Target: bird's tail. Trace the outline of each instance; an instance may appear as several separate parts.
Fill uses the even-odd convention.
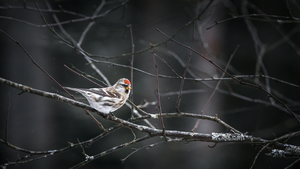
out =
[[[65,89],[75,91],[81,93],[83,90],[76,88],[68,87],[64,87]]]

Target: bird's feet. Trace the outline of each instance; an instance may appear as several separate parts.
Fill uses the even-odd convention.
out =
[[[116,116],[112,113],[114,112],[110,112],[109,115],[112,119],[114,117]]]

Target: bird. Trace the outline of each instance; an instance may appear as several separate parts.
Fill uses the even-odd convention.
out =
[[[115,111],[122,107],[125,103],[129,96],[131,88],[131,84],[129,80],[125,78],[121,78],[112,86],[107,87],[103,88],[91,88],[85,89],[81,88],[63,87],[66,89],[78,92],[86,98],[90,105],[92,107],[100,112],[104,113],[105,114],[111,114]]]

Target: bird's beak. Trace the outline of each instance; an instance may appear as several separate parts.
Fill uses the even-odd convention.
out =
[[[127,85],[126,90],[130,90],[131,88],[132,87],[128,86]]]

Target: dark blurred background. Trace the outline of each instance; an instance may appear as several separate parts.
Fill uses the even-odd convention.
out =
[[[288,82],[299,85],[300,64],[299,35],[300,2],[295,0],[287,1],[242,1],[236,0],[214,1],[194,25],[190,24],[177,34],[178,30],[201,13],[210,1],[182,0],[153,0],[134,0],[105,16],[95,20],[95,24],[87,33],[81,47],[86,51],[96,56],[118,56],[132,51],[130,30],[126,25],[132,24],[135,51],[139,51],[159,42],[165,41],[167,38],[155,29],[158,28],[170,36],[176,34],[175,39],[184,44],[191,47],[224,68],[235,49],[239,47],[232,60],[228,72],[234,75],[254,75],[263,74]],[[93,138],[102,132],[89,116],[82,109],[54,100],[27,93],[22,93],[14,88],[1,84],[1,97],[0,138],[5,140],[6,120],[8,120],[8,141],[12,144],[28,150],[39,151],[55,150],[68,146],[68,142],[75,143]],[[250,168],[260,148],[247,144],[237,143],[225,143],[209,148],[213,143],[200,142],[180,143],[162,143],[150,149],[142,149],[131,156],[122,164],[122,159],[132,152],[132,148],[137,148],[161,141],[163,138],[154,138],[144,142],[128,147],[93,161],[82,168]],[[34,60],[63,86],[87,88],[97,86],[73,73],[64,67],[73,65],[80,70],[102,80],[81,55],[67,45],[46,27],[40,15],[36,10],[22,9],[23,3],[19,1],[0,1],[0,29],[21,43]],[[293,116],[279,109],[281,105],[270,98],[260,90],[242,85],[232,80],[226,80],[221,83],[205,114],[215,116],[217,113],[220,118],[241,132],[266,139],[273,139],[300,129],[299,122]],[[67,94],[39,69],[31,61],[18,45],[1,33],[0,38],[0,50],[1,56],[0,77],[38,89],[67,96]],[[183,90],[190,93],[183,95],[180,108],[181,112],[201,113],[217,82],[186,80]],[[270,92],[289,106],[292,111],[299,114],[299,88],[264,78],[244,78],[248,83],[260,84],[265,88],[270,87]],[[85,160],[80,147],[67,152],[43,159],[8,167],[10,168],[68,168]],[[138,105],[146,101],[156,101],[156,78],[134,70],[133,77],[133,102]],[[165,60],[180,76],[184,73],[184,67],[181,63],[186,64],[190,50],[172,42],[153,49],[155,53]],[[94,155],[118,145],[131,141],[134,137],[129,129],[123,128],[92,144],[90,147],[85,147],[85,152],[89,155]],[[179,79],[159,78],[162,112],[176,112],[175,106],[181,81]],[[56,10],[62,9],[90,17],[102,1],[52,1],[48,3]],[[220,77],[222,72],[199,56],[193,53],[187,77],[192,78],[201,78]],[[106,63],[94,63],[112,84],[121,77],[130,78],[130,69]],[[263,151],[258,157],[254,168],[284,168],[296,159],[288,159],[267,157]],[[189,118],[169,118],[164,121],[167,130],[191,131],[197,120]],[[155,74],[152,53],[147,50],[134,56],[134,67]],[[77,41],[91,20],[62,24],[66,32]],[[15,161],[27,154],[9,148],[1,144],[0,164],[2,165],[7,161]],[[196,132],[208,133],[215,132],[229,132],[216,123],[202,120]],[[177,76],[164,62],[156,58],[159,74],[170,76]],[[131,55],[112,59],[96,59],[130,66]],[[113,114],[127,120],[131,115],[131,110],[125,106]],[[81,18],[64,12],[56,13],[60,22]],[[119,5],[125,1],[106,1],[101,14]],[[48,23],[55,23],[51,12],[42,12]],[[246,16],[226,21],[208,29],[218,21],[242,15]],[[158,113],[155,105],[143,109],[150,113]],[[286,141],[290,144],[299,145],[299,138],[295,137]],[[106,128],[115,125],[96,117]],[[161,127],[159,120],[150,120],[157,129]],[[273,17],[255,16],[251,17],[247,14],[262,14],[273,15]],[[57,26],[53,26],[58,34],[67,39]],[[37,8],[33,2],[26,2],[27,7]],[[38,2],[40,8],[47,9],[45,2]],[[134,131],[138,137],[147,134]],[[84,102],[82,96],[74,95]],[[293,168],[299,168],[300,164],[296,164]],[[290,11],[295,18],[290,17]],[[146,125],[143,121],[137,123]]]

